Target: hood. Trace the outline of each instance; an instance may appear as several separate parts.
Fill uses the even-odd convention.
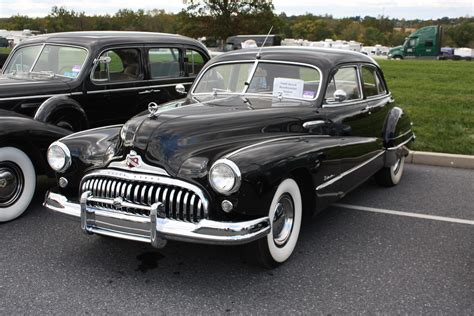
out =
[[[64,93],[70,93],[70,87],[68,83],[70,79],[61,77],[48,79],[48,78],[15,77],[4,75],[0,75],[0,101],[4,98],[19,97],[23,97],[37,95],[44,95]]]
[[[260,99],[249,99],[235,96],[220,99],[203,101],[189,99],[184,102],[172,103],[164,107],[156,118],[149,118],[147,114],[135,117],[124,125],[124,145],[128,150],[132,148],[144,156],[144,160],[153,165],[158,165],[163,167],[173,174],[177,173],[182,163],[190,157],[200,157],[207,158],[210,163],[215,159],[237,148],[267,139],[298,134],[303,132],[302,119],[315,112],[315,108],[309,103],[296,101],[280,102],[270,98]]]
[[[389,53],[397,51],[401,51],[403,48],[403,46],[399,45],[400,46],[391,47],[393,48],[389,49]]]

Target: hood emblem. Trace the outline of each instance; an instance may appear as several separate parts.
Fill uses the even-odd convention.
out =
[[[134,168],[140,166],[141,162],[141,157],[134,151],[130,151],[130,153],[126,156],[126,160],[125,162],[126,166],[130,168]]]
[[[117,209],[121,209],[123,205],[123,199],[122,197],[118,197],[113,200],[113,206]]]
[[[152,102],[148,104],[148,110],[150,114],[149,113],[149,118],[154,118],[158,116],[158,112],[159,106],[157,103],[153,102]]]

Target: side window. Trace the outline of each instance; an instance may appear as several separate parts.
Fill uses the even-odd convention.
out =
[[[334,94],[337,90],[341,90],[345,92],[346,96],[345,100],[356,100],[361,98],[357,75],[357,67],[345,67],[339,69],[333,76],[330,81],[327,88],[325,97],[326,101],[331,102],[335,102]]]
[[[432,40],[429,40],[425,41],[425,47],[433,47],[433,41]]]
[[[101,57],[110,57],[110,63],[106,64],[100,64],[96,67],[93,75],[93,79],[103,81],[113,82],[128,81],[132,81],[142,79],[143,76],[141,71],[140,62],[140,53],[138,49],[127,48],[125,49],[114,49],[104,52]]]
[[[180,50],[176,48],[154,48],[148,50],[148,57],[150,66],[150,70],[151,78],[171,78],[182,77],[183,74],[180,68]]]
[[[382,82],[377,74],[376,68],[372,67],[363,66],[362,69],[362,74],[363,88],[365,96],[368,97],[384,94],[385,93],[385,89]]]
[[[200,53],[196,51],[191,49],[187,49],[186,51],[185,60],[185,69],[186,73],[190,76],[196,76],[200,71],[204,65],[205,63],[205,59]]]

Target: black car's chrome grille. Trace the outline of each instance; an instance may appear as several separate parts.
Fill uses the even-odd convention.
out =
[[[143,216],[149,216],[149,210],[140,206],[150,206],[155,203],[160,202],[164,204],[167,218],[191,222],[197,222],[202,219],[207,218],[207,206],[200,193],[196,191],[192,185],[179,185],[185,183],[179,180],[169,179],[163,177],[145,176],[137,174],[120,172],[116,173],[103,172],[86,176],[81,183],[81,194],[86,191],[90,191],[94,197],[113,200],[121,197],[123,201],[131,203],[138,207],[122,207],[118,204],[114,205],[91,201],[88,202],[88,206]]]

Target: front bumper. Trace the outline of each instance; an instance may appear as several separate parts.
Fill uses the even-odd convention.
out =
[[[193,223],[164,218],[163,204],[157,203],[150,208],[150,216],[136,215],[93,207],[87,205],[88,194],[82,194],[80,203],[72,203],[63,195],[48,191],[43,205],[52,211],[81,221],[81,229],[88,234],[97,234],[142,242],[151,243],[154,247],[161,248],[165,245],[167,240],[172,240],[208,244],[231,245],[245,244],[266,236],[271,230],[270,219],[266,217],[248,221],[238,222],[221,222],[203,219],[197,223]]]

